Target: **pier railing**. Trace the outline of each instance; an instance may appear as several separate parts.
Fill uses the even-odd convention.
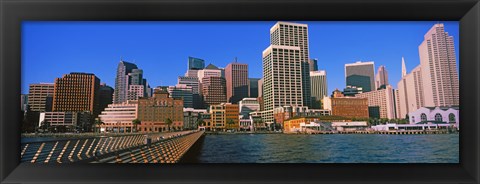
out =
[[[82,161],[95,162],[103,162],[98,159],[111,155],[112,153],[127,152],[131,152],[134,147],[136,149],[142,146],[149,145],[156,145],[159,143],[175,143],[188,137],[193,134],[201,136],[204,132],[194,131],[185,131],[181,132],[170,132],[150,134],[129,134],[122,136],[105,136],[85,138],[80,138],[51,141],[24,143],[21,146],[21,162],[40,163],[69,163]],[[198,138],[194,140],[195,142]]]

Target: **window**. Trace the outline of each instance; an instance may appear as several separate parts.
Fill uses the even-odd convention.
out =
[[[455,123],[456,122],[456,118],[454,114],[452,113],[450,113],[449,116],[449,123]]]
[[[421,122],[426,122],[427,121],[427,117],[425,113],[422,113],[421,116]]]
[[[435,114],[435,121],[441,122],[442,121],[443,121],[442,115],[440,113],[436,113],[438,114]]]

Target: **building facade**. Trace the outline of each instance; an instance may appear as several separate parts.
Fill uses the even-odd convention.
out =
[[[372,61],[368,62],[364,62],[358,61],[354,63],[345,64],[345,72],[346,84],[347,86],[351,86],[362,87],[363,91],[366,92],[370,91],[375,90],[374,75],[374,62]]]
[[[288,22],[277,22],[270,30],[270,44],[272,45],[283,46],[298,47],[298,58],[300,62],[301,67],[300,71],[302,79],[300,80],[302,83],[301,87],[302,89],[302,95],[303,105],[307,106],[311,106],[310,101],[311,103],[311,89],[309,71],[309,53],[308,26],[307,24],[303,24]]]
[[[190,87],[184,84],[176,84],[178,85],[168,87],[168,92],[171,98],[178,99],[183,99],[184,108],[193,108],[193,91],[192,87]]]
[[[388,77],[388,73],[385,67],[386,66],[381,65],[378,69],[375,78],[375,90],[383,88],[384,89],[388,84],[389,86]]]
[[[225,74],[227,93],[227,100],[231,103],[237,103],[241,100],[246,97],[248,97],[249,92],[248,69],[248,65],[246,64],[239,63],[235,62],[229,63],[225,68]]]
[[[333,97],[324,97],[323,101],[324,103],[324,109],[331,110],[331,114],[334,116],[339,116],[347,118],[369,118],[368,98],[351,97],[347,97],[343,96],[338,90],[333,92],[334,93]]]
[[[314,71],[318,71],[318,59],[309,59],[308,64],[309,62],[309,68],[310,70],[309,69],[310,72]]]
[[[137,65],[134,64],[129,62],[124,61],[120,61],[120,63],[118,64],[115,82],[114,99],[114,103],[121,103],[127,101],[128,87],[128,74],[132,72],[133,69],[137,69]]]
[[[420,108],[415,111],[408,114],[409,119],[409,124],[426,124],[430,123],[439,124],[444,123],[453,124],[456,126],[455,127],[459,128],[459,107],[457,106],[450,106],[448,107],[424,107]]]
[[[249,118],[249,116],[251,112],[260,111],[260,105],[257,99],[258,98],[243,98],[239,103],[239,112],[240,116],[243,116],[240,118]]]
[[[138,118],[142,123],[138,127],[139,132],[158,132],[167,131],[169,128],[178,130],[183,128],[183,100],[170,98],[168,92],[156,90],[151,98],[146,97],[139,98],[138,103]],[[167,119],[171,120],[172,124],[167,124]]]
[[[419,65],[413,69],[410,73],[404,75],[397,85],[398,89],[398,98],[399,102],[397,106],[398,106],[398,118],[405,118],[407,114],[416,110],[424,106],[425,106],[424,93],[424,87],[422,77],[421,66]],[[402,60],[403,64],[405,62]]]
[[[205,68],[205,61],[202,59],[197,58],[193,57],[188,57],[188,69],[191,70],[200,70]]]
[[[114,90],[113,88],[109,86],[104,83],[102,83],[100,84],[99,93],[99,105],[100,111],[103,111],[108,105],[113,103],[113,98]]]
[[[424,41],[419,45],[420,65],[421,65],[424,95],[424,100],[425,106],[459,106],[459,82],[454,43],[453,38],[444,29],[444,24],[438,23],[433,26],[424,36]]]
[[[107,108],[104,109],[99,116],[99,119],[104,123],[100,127],[100,132],[134,132],[134,124],[131,122],[137,118],[137,108],[138,106],[137,101],[129,101],[119,104],[109,104]]]
[[[316,108],[318,109],[322,107],[321,104],[321,100],[322,100],[324,96],[328,96],[328,88],[326,76],[326,71],[324,70],[320,70],[322,71],[311,71],[310,74],[311,91],[312,103],[311,102],[312,106],[311,108]]]
[[[41,83],[39,84],[30,84],[29,87],[28,102],[30,110],[30,111],[43,112],[48,111],[52,111],[52,106],[54,90],[54,84],[52,83]]]
[[[383,89],[367,92],[355,95],[355,97],[363,98],[367,98],[368,100],[368,104],[369,108],[374,107],[378,107],[379,111],[379,117],[377,118],[382,118],[395,119],[395,99],[392,87],[388,85]],[[372,113],[369,112],[369,116],[372,117]]]
[[[99,97],[100,79],[93,74],[89,73],[80,73],[72,72],[71,74],[66,74],[61,78],[56,78],[55,81],[54,87],[53,106],[52,111],[59,112],[77,112],[88,111],[93,114],[93,117],[97,117],[100,112],[99,103],[100,102]]]
[[[249,83],[248,87],[249,91],[248,93],[248,97],[252,98],[256,98],[259,97],[259,86],[258,86],[260,78],[249,78],[248,81],[249,79],[248,85]]]
[[[224,103],[222,103],[222,104],[210,106],[211,122],[210,130],[217,131],[234,130],[238,130],[239,128],[239,108],[238,104]]]
[[[185,108],[183,109],[184,119],[184,129],[188,130],[195,129],[199,126],[198,124],[199,120],[201,120],[205,121],[204,117],[203,115],[208,113],[206,109],[197,109],[189,108]],[[208,119],[210,119],[209,117]],[[204,126],[206,126],[205,124]]]
[[[205,107],[207,107],[211,105],[217,105],[221,103],[225,103],[227,102],[226,91],[226,82],[224,78],[222,77],[218,77],[213,76],[209,77],[204,77],[203,79],[202,88],[202,92],[203,100]]]

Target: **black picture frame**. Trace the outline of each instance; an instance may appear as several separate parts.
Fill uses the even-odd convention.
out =
[[[324,0],[178,0],[121,0],[117,1],[97,0],[0,0],[0,35],[1,45],[0,54],[1,58],[0,67],[0,179],[0,183],[480,183],[479,163],[479,138],[480,50],[480,4],[478,0]],[[460,60],[460,117],[462,122],[460,136],[460,164],[177,164],[173,165],[163,164],[20,164],[19,154],[20,136],[20,100],[21,68],[21,22],[26,20],[221,20],[433,20],[437,21],[460,20]]]

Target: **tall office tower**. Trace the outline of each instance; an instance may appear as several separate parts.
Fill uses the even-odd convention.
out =
[[[419,47],[420,63],[422,72],[422,76],[424,88],[425,106],[459,106],[459,82],[453,37],[444,31],[444,24],[435,24],[424,36],[424,40]]]
[[[375,89],[385,89],[388,84],[389,86],[388,77],[388,73],[385,67],[386,66],[381,65],[378,69],[375,78]]]
[[[124,61],[120,61],[120,63],[118,64],[115,82],[114,99],[113,103],[121,103],[126,101],[127,99],[128,88],[129,90],[128,83],[128,74],[132,72],[133,69],[137,69],[137,65]]]
[[[99,93],[99,105],[100,111],[103,111],[108,105],[113,103],[113,96],[114,90],[113,88],[109,86],[104,83],[102,83],[100,84]]]
[[[192,107],[196,109],[203,108],[204,106],[202,102],[203,100],[201,99],[200,92],[200,84],[198,79],[195,75],[195,77],[186,77],[180,76],[179,75],[177,84],[184,85],[185,85],[192,88]]]
[[[304,104],[302,89],[302,62],[298,56],[301,52],[299,47],[286,46],[270,45],[267,49],[263,51],[263,72],[264,82],[263,97],[265,108],[265,112],[262,117],[266,123],[273,123],[273,108],[289,105],[292,106],[303,106]]]
[[[248,80],[248,65],[239,63],[235,62],[230,63],[226,66],[225,71],[225,75],[227,91],[227,100],[231,103],[237,104],[239,101],[246,97],[248,97],[248,90],[249,92],[248,85],[249,85]]]
[[[425,98],[423,81],[422,70],[423,70],[420,65],[412,69],[411,73],[404,75],[397,85],[398,89],[398,105],[397,114],[398,118],[405,118],[407,114],[425,106]],[[402,60],[402,65],[404,65],[404,60]]]
[[[327,91],[328,89],[326,77],[326,72],[325,70],[321,70],[319,71],[310,71],[310,76],[312,101],[312,108],[318,109],[322,107],[321,104],[321,100],[322,100],[324,96],[328,96]]]
[[[298,47],[298,56],[301,63],[301,68],[299,72],[302,74],[302,80],[301,78],[302,85],[300,85],[302,89],[302,95],[303,105],[307,106],[311,106],[311,89],[309,71],[309,64],[308,25],[304,24],[285,22],[277,22],[270,30],[270,35],[271,45],[286,46]]]
[[[46,103],[50,100],[47,99],[53,97],[54,91],[54,84],[52,83],[41,83],[39,84],[30,84],[29,88],[28,101],[30,109],[30,111],[35,111],[40,112],[51,111],[51,109],[48,109],[47,106],[50,106]]]
[[[174,86],[169,86],[167,90],[168,90],[169,96],[171,98],[178,99],[182,99],[183,101],[183,107],[186,108],[193,108],[193,92],[192,87],[188,86],[184,84],[178,84]]]
[[[258,80],[258,97],[262,97],[263,95],[264,82],[264,78],[260,78],[260,80]]]
[[[205,68],[205,61],[202,59],[192,57],[188,57],[188,70],[201,70]]]
[[[249,79],[248,85],[249,83],[248,90],[249,88],[248,97],[253,98],[257,98],[259,95],[259,88],[258,84],[260,79],[258,78],[249,78],[248,81]]]
[[[98,91],[100,87],[100,79],[93,74],[89,73],[81,73],[74,72],[65,75],[61,78],[56,78],[54,86],[53,107],[53,111],[60,112],[78,112],[89,111],[95,117],[100,113],[99,104],[99,95]]]
[[[128,74],[128,85],[142,85],[144,81],[143,78],[143,70],[141,69],[131,69],[133,70],[129,73]]]
[[[209,77],[204,77],[203,80],[202,87],[202,91],[203,101],[206,108],[209,106],[213,105],[217,105],[221,103],[225,103],[227,102],[226,93],[226,82],[224,78],[222,77],[216,76],[213,76]]]
[[[203,79],[206,77],[222,77],[222,73],[221,69],[220,69],[214,65],[213,64],[209,64],[208,66],[203,69],[198,71],[198,76],[197,76],[201,84],[202,82],[203,84]]]
[[[346,85],[348,86],[352,86],[361,87],[363,90],[363,92],[367,92],[371,91],[375,89],[374,76],[374,62],[363,62],[359,61],[355,63],[345,64],[345,69]]]
[[[309,69],[311,69],[308,71],[318,71],[318,60],[316,59],[309,59],[308,61],[309,65]]]

